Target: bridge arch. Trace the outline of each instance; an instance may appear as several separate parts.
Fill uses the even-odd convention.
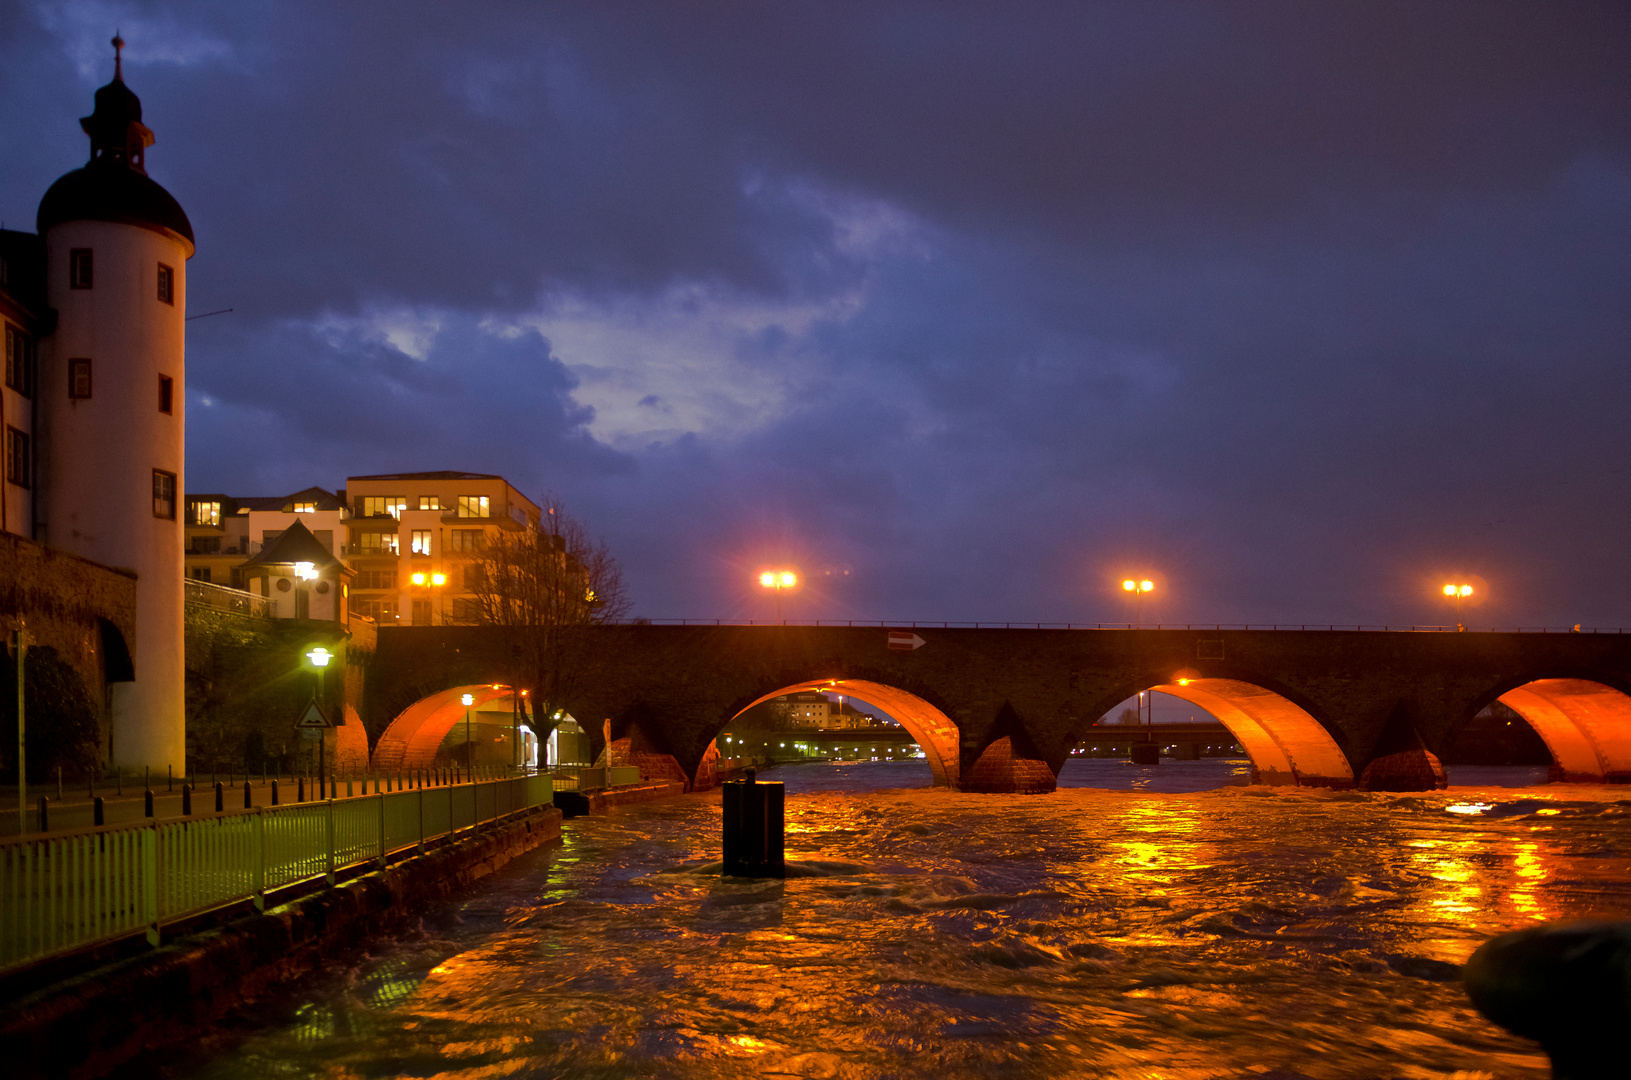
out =
[[[818,679],[793,683],[760,696],[734,711],[732,720],[753,707],[783,695],[815,691],[841,693],[875,706],[897,720],[914,738],[924,753],[932,772],[935,786],[957,789],[959,780],[959,728],[942,710],[922,697],[890,685],[865,679]]]
[[[485,683],[457,686],[434,693],[412,704],[394,718],[380,737],[370,758],[369,767],[374,772],[395,772],[432,767],[441,741],[455,725],[463,722],[467,711],[462,701],[464,694],[471,694],[473,709],[495,699],[511,697],[511,687],[502,684]]]
[[[1548,678],[1532,680],[1501,693],[1496,699],[1518,712],[1542,738],[1554,758],[1553,778],[1569,782],[1594,783],[1631,783],[1631,695],[1605,683],[1583,678]]]
[[[1352,787],[1356,778],[1350,759],[1323,724],[1290,697],[1259,684],[1238,679],[1181,674],[1141,687],[1185,700],[1207,711],[1227,727],[1252,760],[1257,782],[1273,786]]]

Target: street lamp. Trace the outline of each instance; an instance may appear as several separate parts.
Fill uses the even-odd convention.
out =
[[[410,580],[413,585],[420,588],[439,589],[445,585],[447,580],[446,575],[439,571],[415,571],[410,576]],[[427,598],[427,620],[429,620],[431,603]]]
[[[1146,579],[1127,579],[1122,582],[1122,588],[1130,595],[1134,602],[1134,628],[1138,628],[1141,623],[1141,603],[1144,595],[1153,591],[1155,587],[1154,581]]]
[[[321,645],[316,645],[304,655],[313,667],[316,677],[316,694],[314,699],[321,713],[325,670],[333,658],[333,654]],[[319,768],[318,772],[320,785],[326,782],[326,730],[319,734]]]
[[[465,709],[466,758],[467,774],[473,763],[473,755],[470,722],[470,710],[474,700],[472,693],[466,693],[461,696],[461,702]]]
[[[1465,628],[1462,624],[1462,605],[1465,598],[1473,594],[1474,590],[1473,585],[1461,583],[1463,584],[1447,584],[1443,586],[1442,591],[1445,596],[1454,599],[1456,607],[1457,630],[1462,632]]]
[[[781,594],[783,589],[790,589],[797,585],[798,579],[796,573],[787,570],[762,572],[759,577],[759,585],[774,590],[776,602],[777,623],[782,623]]]

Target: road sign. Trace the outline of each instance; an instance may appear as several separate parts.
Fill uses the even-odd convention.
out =
[[[329,721],[315,701],[311,701],[306,707],[300,719],[296,722],[295,726],[303,731],[311,730],[320,731],[333,726]]]
[[[887,637],[888,650],[909,651],[922,647],[926,642],[918,635],[910,631],[889,631]]]

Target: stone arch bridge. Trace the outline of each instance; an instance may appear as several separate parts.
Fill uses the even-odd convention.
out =
[[[701,788],[713,784],[714,738],[737,713],[769,697],[798,690],[832,688],[874,705],[898,719],[924,748],[936,783],[972,792],[1046,792],[1082,733],[1119,702],[1153,688],[1193,702],[1226,724],[1253,760],[1260,783],[1421,791],[1443,783],[1435,756],[1482,707],[1501,699],[1531,722],[1553,752],[1555,778],[1583,782],[1631,782],[1631,635],[1277,630],[889,629],[821,626],[624,626],[584,628],[574,647],[580,683],[567,706],[591,734],[596,753],[606,748]],[[373,766],[382,769],[416,768],[463,712],[456,701],[465,688],[505,695],[515,649],[501,627],[382,628],[368,681],[364,715],[375,740]]]

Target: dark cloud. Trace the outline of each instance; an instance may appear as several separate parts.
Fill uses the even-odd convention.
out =
[[[1162,619],[1405,623],[1442,617],[1431,593],[1439,574],[1479,573],[1491,581],[1489,619],[1525,625],[1628,622],[1627,357],[1631,229],[1631,13],[1621,4],[885,4],[848,8],[735,4],[134,4],[0,7],[1,216],[26,223],[47,183],[85,156],[76,122],[107,73],[108,18],[129,39],[127,73],[159,138],[148,162],[191,213],[201,244],[188,272],[192,310],[236,309],[196,325],[188,347],[193,484],[250,493],[341,482],[345,473],[451,467],[503,472],[531,491],[558,490],[624,554],[642,614],[744,616],[768,610],[747,575],[770,560],[851,571],[813,579],[797,613],[806,617],[1087,620],[1124,617],[1110,582],[1137,567],[1163,576]]]

